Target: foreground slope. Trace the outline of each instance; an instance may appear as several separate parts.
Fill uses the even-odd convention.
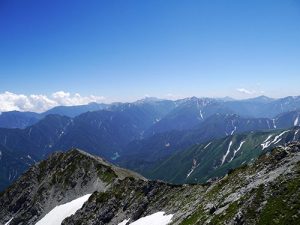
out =
[[[204,185],[171,185],[159,182],[128,179],[115,183],[111,189],[104,193],[95,192],[81,209],[74,215],[66,219],[62,224],[117,224],[125,220],[131,222],[148,215],[153,215],[157,212],[164,212],[168,215],[173,215],[171,224],[272,224],[276,223],[281,224],[299,224],[300,220],[299,216],[300,198],[299,194],[300,186],[300,146],[297,142],[284,147],[278,147],[274,149],[269,153],[262,156],[253,163],[231,171],[228,175],[216,182]]]
[[[75,214],[63,220],[62,224],[85,224],[89,225],[98,224],[123,224],[146,220],[146,218],[152,218],[156,215],[164,215],[170,219],[172,224],[299,224],[300,220],[300,143],[295,142],[283,147],[276,147],[271,151],[261,156],[257,160],[232,171],[224,177],[214,182],[203,185],[173,185],[157,181],[149,181],[132,172],[115,167],[100,159],[87,154],[81,151],[75,150],[65,153],[56,153],[47,160],[32,168],[13,185],[0,195],[0,224],[10,221],[10,225],[17,224],[34,224],[48,213],[53,210],[55,206],[70,203],[75,199],[91,194],[89,198]]]
[[[95,191],[104,191],[114,182],[119,179],[123,179],[130,176],[134,179],[144,179],[143,177],[130,171],[113,166],[99,157],[95,157],[77,149],[74,149],[66,153],[55,153],[51,155],[49,159],[42,161],[38,164],[32,167],[4,192],[0,194],[0,224],[4,224],[9,218],[14,218],[9,224],[34,224],[56,206],[66,203],[84,195],[93,193]]]

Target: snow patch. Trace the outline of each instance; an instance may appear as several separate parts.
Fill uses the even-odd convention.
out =
[[[193,172],[198,165],[197,166],[197,162],[196,159],[193,159],[193,164],[191,169],[189,173],[188,173],[186,178],[188,178]]]
[[[273,128],[276,129],[277,127],[275,121],[275,119],[272,119],[273,124]]]
[[[268,129],[271,129],[270,126],[269,120],[266,120],[267,126],[268,124]]]
[[[232,136],[236,130],[236,126],[234,126],[234,128],[231,133]]]
[[[13,216],[9,221],[5,223],[5,225],[9,225],[10,223],[13,219]]]
[[[129,224],[132,225],[166,225],[170,223],[173,216],[172,214],[166,216],[164,212],[158,212],[156,213],[155,213],[145,217],[143,217],[132,223]],[[130,220],[124,220],[124,221],[118,224],[119,225],[124,225]]]
[[[198,112],[200,113],[200,117],[203,119],[203,115],[201,110]]]
[[[223,165],[225,161],[225,160],[229,153],[233,142],[231,140],[230,143],[229,143],[227,151],[224,156],[223,156],[221,165]]]
[[[281,138],[277,140],[274,144],[274,145],[280,142],[282,139]]]
[[[113,159],[114,161],[120,157],[120,154],[117,152],[115,152],[113,156],[111,157],[112,161]]]
[[[70,202],[57,206],[44,216],[41,220],[36,223],[36,225],[60,225],[63,220],[68,217],[74,214],[75,214],[76,211],[79,210],[88,199],[91,195],[92,194],[87,194]]]
[[[242,146],[246,141],[242,141],[239,146],[235,151],[234,149],[234,154],[232,158],[231,158],[229,162],[231,162],[234,158],[237,152],[240,150]]]
[[[207,144],[203,149],[205,149],[213,142],[211,142]]]
[[[294,122],[294,126],[297,126],[299,121],[299,115],[298,115]]]
[[[59,139],[64,133],[64,131],[61,131],[61,132],[58,136]]]
[[[12,169],[9,173],[9,181],[13,181],[17,176],[18,175],[18,171],[14,169]]]
[[[268,147],[270,146],[270,142],[269,139],[274,135],[269,135],[265,141],[264,139],[264,142],[260,145],[262,146],[262,150],[263,150]]]
[[[125,219],[125,220],[118,224],[119,225],[126,225],[129,221],[131,219]]]
[[[201,117],[202,121],[204,119],[203,116],[202,112],[200,107],[199,100],[197,100],[197,107],[199,110],[199,114],[200,118],[198,117],[199,120]]]
[[[233,130],[232,130],[230,135],[233,135],[237,128],[234,124],[232,119],[232,121],[231,121],[233,128]]]
[[[297,133],[298,135],[299,130],[296,130],[294,134],[293,141],[297,140],[296,139]]]
[[[263,150],[268,147],[272,144],[274,144],[274,145],[280,142],[283,139],[280,137],[286,133],[290,131],[291,130],[286,130],[288,131],[283,131],[283,132],[276,136],[275,137],[272,141],[269,141],[269,139],[273,136],[271,135],[261,144],[262,148],[262,150]]]
[[[288,130],[281,133],[282,134],[277,135],[271,143],[272,145],[272,143],[276,144],[280,141],[277,140],[284,134],[290,131]]]

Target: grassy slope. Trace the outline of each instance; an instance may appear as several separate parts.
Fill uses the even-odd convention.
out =
[[[284,131],[281,130],[270,132],[258,132],[235,135],[214,141],[207,147],[208,143],[193,146],[172,156],[154,169],[149,175],[150,178],[164,180],[173,183],[187,183],[204,182],[213,177],[220,177],[226,174],[230,170],[247,163],[258,157],[261,154],[271,149],[272,145],[262,151],[262,147],[261,144],[266,140],[269,135],[273,135],[270,140],[274,140],[275,137]],[[277,144],[286,143],[293,140],[296,128],[282,135],[282,140]],[[232,140],[232,145],[223,165],[221,160],[228,150],[229,144]],[[188,178],[186,175],[191,171],[194,159],[196,163],[194,170]],[[246,141],[245,142],[240,149],[234,156],[234,150],[238,149],[242,141]],[[298,135],[296,139],[299,139],[299,133]]]

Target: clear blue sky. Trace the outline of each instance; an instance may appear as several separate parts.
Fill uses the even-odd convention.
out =
[[[25,0],[0,0],[0,92],[8,91],[27,94],[48,94],[61,90],[84,95],[94,94],[116,100],[129,100],[142,97],[146,95],[163,97],[169,94],[176,96],[219,96],[248,97],[236,90],[243,87],[256,95],[262,94],[276,97],[286,95],[300,95],[300,0],[250,0],[246,1],[218,0],[177,1],[173,0],[118,0],[95,1],[57,0]]]

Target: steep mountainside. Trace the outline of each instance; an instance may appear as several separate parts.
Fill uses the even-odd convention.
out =
[[[282,113],[299,110],[300,108],[300,96],[293,97],[291,96],[283,98],[276,99],[272,99],[265,96],[260,96],[252,99],[228,101],[223,103],[223,107],[230,109],[234,113],[244,117],[265,118],[273,118]]]
[[[0,143],[4,146],[16,152],[26,152],[31,156],[35,156],[41,158],[46,154],[48,150],[52,148],[53,144],[57,142],[60,138],[60,136],[71,123],[72,119],[63,116],[55,115],[49,115],[44,119],[33,125],[24,129],[10,129],[0,128]]]
[[[0,144],[0,190],[4,190],[7,186],[13,182],[25,171],[38,160],[38,159],[33,156],[28,155],[27,152],[15,152],[7,148]]]
[[[164,115],[168,111],[165,106],[171,103],[160,101],[156,103],[148,102],[143,103],[114,105],[112,110],[104,110],[85,113],[73,118],[57,115],[49,115],[35,124],[24,129],[10,129],[0,128],[0,143],[4,148],[9,149],[14,153],[5,163],[5,165],[14,164],[14,162],[30,157],[38,162],[56,149],[65,150],[73,147],[77,147],[86,149],[91,153],[102,156],[108,159],[120,156],[118,152],[127,144],[134,139],[140,139],[144,131],[152,125],[157,118]],[[18,170],[13,169],[9,172],[2,172],[3,177],[0,181],[0,191],[8,184],[13,181],[12,177],[15,179],[35,161],[23,164]],[[160,105],[155,108],[154,105]],[[14,176],[10,175],[14,172]]]
[[[229,101],[221,99],[205,98],[197,98],[195,97],[183,99],[175,101],[176,107],[163,118],[152,126],[146,133],[146,137],[172,130],[187,130],[199,125],[207,118],[215,114],[219,114],[223,115],[230,114],[235,114],[245,118],[266,118],[273,119],[278,115],[283,113],[300,110],[300,96],[294,97],[289,97],[278,99],[272,99],[265,96],[261,96],[256,98],[244,100],[229,100]],[[269,126],[274,126],[271,122]]]
[[[156,181],[148,181],[131,172],[116,168],[99,159],[77,150],[62,154],[62,153],[55,154],[47,160],[32,168],[26,173],[13,185],[0,195],[0,223],[4,224],[10,220],[10,225],[19,224],[33,224],[42,218],[57,205],[69,202],[87,193],[92,194],[74,215],[64,219],[63,224],[73,225],[78,224],[86,225],[107,224],[113,225],[130,223],[150,215],[155,215],[163,212],[171,218],[171,224],[179,224],[183,225],[196,224],[299,224],[300,190],[300,143],[291,143],[284,147],[277,147],[268,153],[263,155],[249,164],[230,171],[226,176],[216,181],[202,185],[172,185]]]
[[[28,126],[32,125],[40,120],[42,116],[40,114],[32,112],[23,112],[15,111],[11,111],[9,112],[2,112],[0,115],[0,127],[3,128],[25,128]]]
[[[51,114],[55,114],[63,116],[67,116],[72,118],[77,116],[83,113],[101,110],[108,108],[109,106],[108,104],[98,103],[90,103],[86,105],[68,106],[58,106],[46,111],[47,112],[41,113],[42,118],[43,117],[44,117]]]
[[[204,143],[213,139],[220,138],[233,134],[248,131],[252,131],[267,130],[277,128],[286,128],[294,125],[298,118],[299,112],[293,112],[282,114],[273,120],[267,119],[243,118],[239,116],[230,114],[225,115],[217,114],[210,117],[205,120],[197,127],[191,130],[177,131],[175,130],[155,135],[151,137],[141,140],[144,131],[151,127],[158,117],[168,113],[162,109],[166,109],[165,104],[170,104],[170,102],[159,101],[154,104],[162,104],[162,107],[155,108],[152,103],[147,102],[143,103],[115,105],[112,111],[103,110],[85,113],[73,118],[56,115],[49,115],[35,124],[24,129],[0,129],[0,144],[5,148],[15,153],[5,161],[6,169],[2,174],[3,178],[0,182],[2,188],[11,182],[16,178],[35,161],[39,161],[56,149],[66,150],[73,147],[77,147],[85,149],[89,152],[106,158],[110,160],[114,160],[123,167],[129,168],[148,176],[149,171],[175,153],[197,143]],[[13,169],[8,171],[10,160],[12,165],[17,161],[24,161],[23,158],[30,158],[33,160],[26,160],[17,170]]]
[[[64,116],[70,117],[74,117],[86,112],[91,111],[95,111],[104,109],[108,107],[108,105],[95,103],[91,103],[86,105],[70,106],[58,106],[51,109],[47,111],[42,113],[26,112],[12,111],[6,112],[2,112],[0,115],[0,128],[19,128],[23,129],[36,123],[40,120],[45,118],[46,116],[54,114]]]
[[[63,134],[58,142],[53,147],[53,149],[62,149],[64,150],[75,146],[87,150],[91,153],[99,155],[109,159],[117,157],[121,150],[131,141],[142,138],[146,130],[153,125],[157,119],[162,117],[174,106],[168,101],[156,101],[154,102],[144,101],[142,102],[138,102],[134,104],[118,104],[114,105],[108,110],[104,110],[85,113],[74,118],[73,123],[69,126],[67,131]]]
[[[73,118],[87,112],[92,112],[101,110],[118,111],[122,111],[128,107],[129,105],[134,106],[150,114],[155,115],[155,119],[153,122],[159,121],[159,120],[176,107],[176,103],[174,101],[157,99],[153,98],[146,98],[140,100],[133,103],[114,103],[110,104],[96,103],[90,103],[86,105],[68,106],[58,106],[46,111],[42,113],[26,112],[13,111],[5,112],[0,113],[0,128],[25,128],[34,124],[43,119],[47,116],[53,114]]]
[[[73,123],[69,126],[67,131],[63,134],[59,141],[53,147],[57,149],[67,149],[74,146],[87,149],[92,153],[107,157],[108,158],[113,157],[114,153],[120,151],[122,147],[129,143],[132,140],[141,138],[143,131],[151,125],[154,119],[153,116],[148,114],[134,106],[129,106],[122,111],[99,111],[86,113],[74,118]]]
[[[151,169],[146,175],[152,178],[159,179],[174,183],[191,183],[207,181],[209,178],[222,176],[228,172],[229,170],[250,162],[257,158],[261,154],[268,151],[273,147],[277,145],[284,145],[287,143],[300,140],[300,127],[295,127],[289,130],[278,130],[270,132],[253,132],[230,136],[225,138],[193,146],[185,150],[173,155],[165,161],[158,164],[155,169]]]
[[[148,138],[140,140],[136,140],[128,144],[122,152],[121,157],[116,161],[122,166],[132,169],[141,173],[147,175],[147,171],[152,170],[154,165],[159,165],[163,160],[177,152],[196,144],[206,143],[206,142],[240,133],[250,132],[265,131],[277,129],[286,129],[292,127],[296,124],[299,113],[299,111],[284,113],[273,119],[263,118],[246,118],[233,114],[215,114],[207,118],[199,125],[189,130],[174,130],[167,132],[156,134]]]
[[[155,134],[173,130],[185,130],[190,129],[197,125],[201,124],[206,118],[219,111],[219,107],[220,105],[218,100],[207,98],[199,98],[194,97],[180,100],[178,100],[175,102],[177,106],[171,111],[163,118],[153,125],[150,129],[146,131],[146,136],[151,136]],[[226,113],[230,111],[223,112]]]
[[[57,115],[48,115],[31,126],[21,129],[10,129],[0,128],[0,143],[4,148],[16,153],[7,159],[6,165],[10,165],[9,160],[16,161],[24,161],[23,158],[29,158],[34,159],[24,163],[16,170],[7,171],[2,173],[3,178],[0,182],[0,188],[8,184],[20,175],[22,168],[27,168],[34,162],[42,159],[56,149],[66,150],[73,147],[78,147],[86,150],[91,153],[104,157],[109,160],[118,160],[116,163],[147,175],[148,171],[173,154],[195,144],[200,144],[218,138],[249,131],[257,131],[287,128],[300,124],[299,111],[283,113],[273,119],[263,118],[247,118],[234,114],[223,114],[215,112],[239,111],[231,106],[232,101],[193,97],[176,101],[163,100],[148,98],[132,103],[116,103],[111,105],[91,104],[83,106],[65,107],[57,107],[43,114],[54,113],[68,114],[72,116],[84,111],[91,110],[73,118]],[[296,107],[298,98],[289,98],[278,100],[261,98],[244,101],[237,101],[241,104],[272,104],[279,101],[286,105]],[[0,116],[11,115],[15,114],[21,117],[25,115],[36,116],[41,114],[10,112]],[[150,133],[156,133],[150,137]],[[166,132],[161,133],[164,129]],[[104,110],[93,111],[99,109]]]
[[[297,111],[293,111],[285,113],[283,113],[279,115],[275,118],[273,120],[275,126],[278,127],[286,127],[299,126],[300,124],[300,112],[299,110]]]
[[[4,222],[13,217],[9,225],[18,224],[33,224],[43,217],[47,213],[58,204],[63,204],[86,194],[90,194],[96,191],[104,192],[113,183],[119,179],[124,179],[127,177],[144,180],[141,176],[130,171],[113,166],[102,159],[88,154],[79,150],[75,149],[65,153],[55,153],[47,160],[43,161],[32,167],[19,179],[3,193],[0,196],[0,224],[4,224]]]
[[[44,158],[53,144],[59,140],[60,136],[65,130],[72,120],[67,117],[63,117],[56,115],[49,115],[43,120],[34,125],[24,129],[10,129],[0,128],[0,150],[2,154],[0,158],[0,172],[1,176],[0,183],[0,190],[2,190],[10,184],[32,165],[36,162]]]

